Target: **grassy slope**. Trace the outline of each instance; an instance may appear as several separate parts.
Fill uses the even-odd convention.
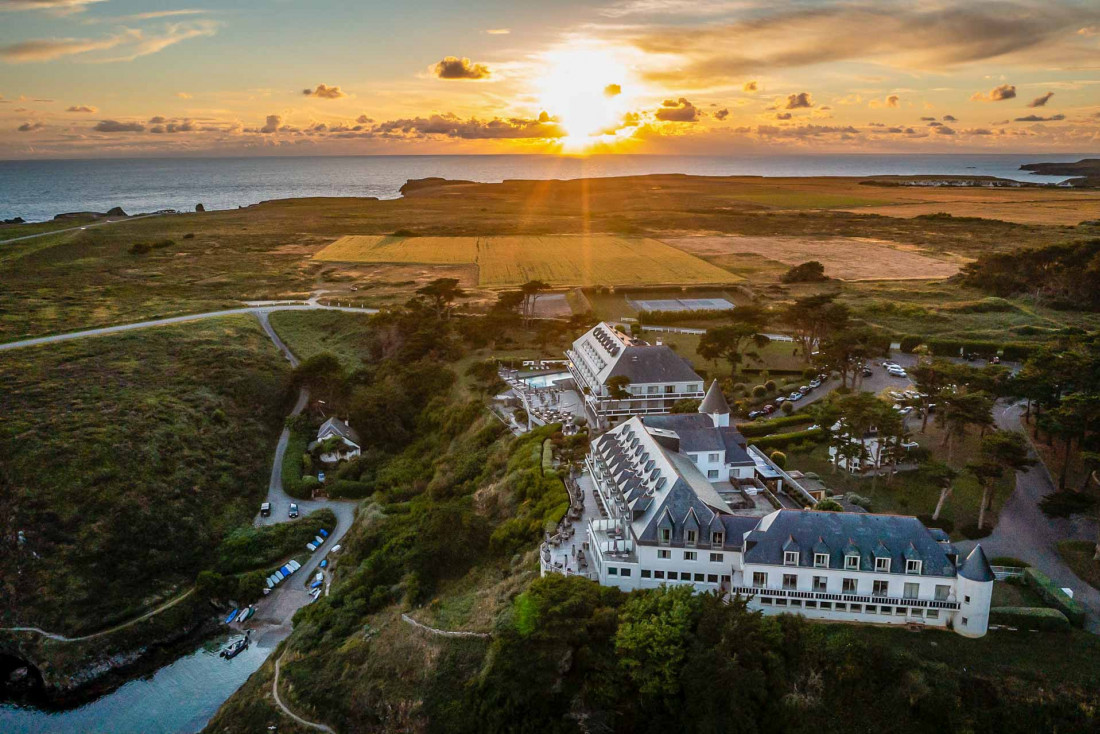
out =
[[[209,562],[222,534],[250,519],[263,495],[271,453],[281,422],[286,383],[285,363],[252,317],[237,317],[13,351],[0,356],[0,380],[4,385],[5,417],[0,426],[0,483],[4,488],[4,535],[23,529],[29,539],[24,552],[0,554],[0,576],[4,581],[4,622],[31,624],[62,633],[89,632],[129,617],[194,580],[196,571]]]

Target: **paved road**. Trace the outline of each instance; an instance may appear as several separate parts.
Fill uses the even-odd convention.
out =
[[[332,310],[363,313],[378,313],[377,309],[361,307],[323,305],[310,301],[291,304],[276,304],[246,307],[157,319],[139,322],[16,341],[0,344],[0,351],[83,338],[123,332],[138,329],[182,323],[198,320],[242,314],[254,314],[260,317],[262,325],[267,323],[266,317],[270,312],[293,310]],[[287,352],[285,346],[267,325],[268,332],[282,351]]]
[[[2,240],[0,240],[0,245],[51,235],[79,230],[111,224],[130,221],[158,216],[168,216],[161,214],[143,214],[124,218],[125,219],[106,219],[88,223],[84,225],[68,228],[48,231]]]
[[[1055,486],[1045,467],[1040,463],[1028,470],[1016,473],[1016,489],[1000,511],[994,533],[979,541],[965,541],[955,544],[967,552],[979,542],[989,557],[1000,555],[1019,557],[1047,575],[1059,585],[1074,590],[1074,598],[1085,606],[1087,611],[1086,629],[1100,635],[1100,591],[1078,578],[1062,559],[1056,548],[1057,543],[1063,540],[1077,539],[1095,541],[1097,532],[1095,521],[1087,518],[1061,519],[1049,519],[1038,507],[1039,500],[1044,496],[1055,491]],[[994,415],[999,428],[1010,430],[1026,430],[1021,423],[1023,408],[1019,405],[998,405]]]

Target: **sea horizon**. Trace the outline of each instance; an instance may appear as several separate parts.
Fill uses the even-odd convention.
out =
[[[824,177],[931,175],[988,176],[1037,183],[1059,183],[1069,176],[1040,176],[1019,169],[1025,163],[1074,161],[1100,154],[966,153],[844,153],[709,155],[605,154],[579,156],[532,153],[511,154],[407,154],[204,157],[182,156],[112,158],[20,159],[0,161],[0,219],[20,217],[28,222],[45,221],[64,213],[84,211],[104,212],[116,206],[131,214],[169,209],[192,211],[200,202],[206,210],[233,209],[275,199],[322,197],[397,198],[407,180],[437,177],[495,183],[507,180],[558,180],[663,174],[715,176]]]

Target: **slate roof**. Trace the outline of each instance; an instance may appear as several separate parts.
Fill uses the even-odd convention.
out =
[[[799,567],[813,567],[814,549],[822,544],[828,548],[830,569],[843,569],[846,552],[853,551],[860,555],[860,571],[875,571],[874,557],[891,557],[891,572],[904,573],[906,559],[922,560],[922,576],[954,577],[957,569],[943,548],[916,517],[855,513],[821,512],[793,510],[780,510],[764,518],[748,538],[744,558],[745,564],[784,565],[783,547],[792,538],[799,548]]]
[[[641,416],[642,422],[648,427],[674,431],[679,437],[681,452],[691,452],[726,451],[726,463],[749,465],[754,463],[747,453],[745,439],[733,426],[716,428],[709,415],[695,413],[689,414],[651,415]]]
[[[360,438],[356,431],[343,421],[336,417],[332,417],[325,421],[318,430],[317,436],[317,440],[322,440],[332,435],[339,435],[340,437],[351,441],[357,445],[360,445]]]
[[[975,546],[971,552],[960,567],[958,571],[959,575],[970,580],[980,582],[990,582],[995,580],[995,576],[980,544]]]
[[[702,383],[702,379],[694,370],[689,362],[666,345],[647,345],[643,346],[626,346],[606,377],[626,376],[632,384],[675,382],[695,382]]]
[[[718,384],[717,378],[712,382],[705,396],[698,409],[699,413],[708,415],[715,414],[728,414],[731,412],[730,407],[723,393]]]

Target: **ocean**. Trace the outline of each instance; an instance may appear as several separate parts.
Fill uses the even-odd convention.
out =
[[[278,198],[329,196],[396,198],[406,180],[433,176],[491,183],[509,179],[564,179],[666,173],[711,175],[808,176],[913,175],[986,175],[1032,182],[1060,182],[1064,177],[1037,176],[1018,169],[1022,163],[1073,161],[1090,156],[1084,153],[1067,155],[1023,154],[973,155],[873,155],[667,156],[635,155],[608,155],[581,157],[529,155],[276,157],[49,160],[0,161],[0,220],[18,216],[28,221],[48,220],[60,213],[78,211],[105,211],[118,205],[130,214],[167,209],[193,210],[199,202],[207,209],[229,209]]]

